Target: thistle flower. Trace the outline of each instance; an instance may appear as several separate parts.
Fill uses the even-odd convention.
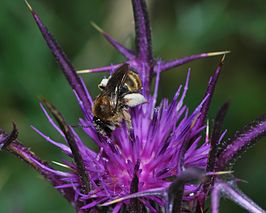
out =
[[[11,134],[0,131],[0,148],[16,155],[34,168],[62,194],[73,206],[78,212],[203,212],[207,209],[206,202],[207,198],[211,197],[211,212],[218,213],[220,198],[225,196],[251,212],[265,212],[238,189],[237,185],[238,179],[231,174],[233,164],[240,154],[266,134],[266,118],[264,117],[251,124],[229,141],[224,139],[226,131],[222,131],[222,125],[228,106],[226,102],[217,113],[211,133],[209,125],[206,121],[207,114],[215,88],[227,51],[200,54],[169,61],[157,60],[153,57],[150,27],[145,0],[132,0],[134,14],[136,37],[136,51],[129,50],[98,27],[100,33],[127,59],[124,63],[99,68],[90,69],[81,72],[96,72],[107,71],[111,73],[125,63],[138,72],[143,85],[143,93],[148,103],[136,107],[130,110],[132,125],[130,131],[124,122],[107,137],[99,133],[93,124],[93,116],[92,111],[93,101],[81,77],[79,77],[68,59],[31,6],[26,2],[44,38],[55,57],[72,88],[83,113],[84,117],[80,119],[80,125],[84,131],[94,142],[98,146],[98,151],[91,150],[81,140],[73,127],[68,124],[60,113],[54,106],[44,99],[40,103],[41,108],[49,121],[62,137],[65,143],[56,142],[34,127],[32,128],[46,140],[57,147],[69,157],[70,161],[65,160],[58,164],[68,169],[68,171],[58,171],[42,160],[17,140],[18,132],[14,123]],[[217,55],[224,55],[209,81],[206,91],[201,101],[194,111],[190,112],[184,104],[184,100],[188,89],[190,70],[183,88],[179,86],[176,93],[171,101],[164,99],[157,105],[157,97],[161,72],[201,58],[211,57]],[[151,81],[155,76],[155,86],[151,94]]]

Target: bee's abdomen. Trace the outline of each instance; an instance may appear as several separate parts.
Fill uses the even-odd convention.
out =
[[[135,72],[131,71],[128,74],[127,79],[125,83],[126,86],[129,92],[136,92],[141,90],[142,86],[142,85],[141,81],[139,77]]]

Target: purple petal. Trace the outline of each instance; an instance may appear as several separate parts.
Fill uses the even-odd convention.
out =
[[[106,198],[102,198],[91,202],[88,204],[87,204],[80,209],[88,209],[94,207],[100,203],[106,200]]]
[[[57,142],[53,140],[49,137],[44,134],[36,128],[33,126],[31,126],[33,130],[41,136],[47,141],[57,147],[61,149],[61,151],[65,153],[67,155],[71,157],[72,157],[72,153],[70,148],[67,146],[61,143]]]
[[[101,206],[106,206],[121,202],[125,200],[136,198],[151,196],[161,196],[165,194],[165,188],[163,187],[159,187],[161,188],[155,188],[139,192],[131,194],[109,201],[105,203],[101,204]]]
[[[175,153],[177,153],[177,164],[176,169],[177,167],[177,172],[182,172],[184,168],[184,161],[186,152],[195,140],[196,142],[196,137],[192,134],[193,130],[195,127],[193,124],[197,119],[200,112],[199,112],[202,107],[202,106],[206,101],[208,97],[208,95],[200,104],[188,119],[184,120],[186,121],[186,123],[182,125],[180,123],[180,131],[178,135],[179,139],[178,140],[181,145],[180,144],[179,150]]]
[[[180,99],[176,108],[177,111],[182,107],[184,99],[185,99],[188,89],[189,82],[191,69],[189,67],[188,71],[185,84],[183,91],[183,93]],[[176,99],[176,95],[177,95],[176,93],[175,97]]]
[[[222,51],[220,52],[215,52],[205,53],[197,54],[173,60],[166,61],[158,61],[157,64],[154,69],[155,69],[155,72],[158,71],[160,72],[169,70],[170,69],[177,67],[190,62],[196,60],[209,57],[220,55],[223,55],[229,53],[229,51]],[[158,63],[160,62],[160,66],[158,66]]]
[[[49,122],[60,135],[65,138],[64,134],[63,133],[61,130],[56,124],[50,116],[42,104],[41,102],[40,105],[40,106],[47,119]]]
[[[5,147],[4,149],[13,154],[17,157],[21,159],[32,167],[40,174],[49,182],[54,186],[61,185],[65,183],[59,179],[58,177],[69,176],[70,174],[68,173],[57,171],[48,165],[48,163],[40,159],[37,155],[30,151],[30,149],[21,144],[16,140],[14,140],[6,146]],[[73,200],[73,190],[71,189],[58,189],[58,190],[68,201],[72,202]],[[6,139],[8,135],[5,132],[1,130],[0,133],[0,146],[2,145],[4,140]]]
[[[26,2],[28,7],[42,34],[48,46],[52,52],[64,73],[68,81],[73,89],[77,94],[78,95],[80,100],[82,101],[84,106],[87,110],[85,113],[86,117],[90,114],[91,104],[89,100],[90,98],[86,95],[88,94],[85,90],[80,79],[76,73],[72,65],[69,60],[65,54],[61,49],[55,40],[49,32],[37,14],[34,10],[32,10],[31,6]]]
[[[77,171],[80,177],[82,187],[82,193],[88,193],[90,190],[89,177],[85,168],[84,161],[84,160],[81,154],[80,147],[72,130],[66,123],[63,117],[59,111],[51,104],[47,101],[43,99],[42,102],[50,111],[58,123],[60,127],[60,128],[64,134],[73,155],[73,157],[77,167]]]
[[[112,213],[118,213],[120,210],[123,204],[122,202],[117,204],[116,204],[114,208],[113,209]]]
[[[145,199],[140,199],[140,200],[144,205],[146,208],[146,209],[150,210],[148,212],[152,213],[156,213],[161,212],[154,206],[156,205],[152,205],[151,202],[150,202]],[[141,213],[147,212],[142,210],[142,212]],[[155,204],[154,201],[153,204]],[[138,212],[140,212],[139,210]]]
[[[247,127],[235,136],[233,139],[229,140],[227,147],[219,154],[217,162],[217,169],[223,170],[225,168],[235,161],[238,157],[252,145],[258,141],[258,139],[266,135],[266,116],[263,117],[263,118],[254,122]]]
[[[137,56],[140,60],[149,64],[153,61],[151,42],[151,32],[148,14],[147,10],[147,6],[145,0],[132,0],[133,11],[134,15],[135,26],[136,38],[136,44]]]

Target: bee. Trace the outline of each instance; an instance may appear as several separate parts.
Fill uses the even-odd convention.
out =
[[[100,95],[95,99],[93,107],[92,112],[94,116],[93,121],[96,128],[98,132],[105,136],[107,135],[110,136],[112,132],[118,127],[124,119],[129,129],[131,128],[131,117],[129,113],[129,108],[137,106],[146,102],[145,98],[140,92],[142,88],[142,83],[137,73],[129,69],[129,65],[125,63],[116,69],[115,71],[108,79],[104,78],[98,86],[101,91]]]

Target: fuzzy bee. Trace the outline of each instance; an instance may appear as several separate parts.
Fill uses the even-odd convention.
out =
[[[124,119],[129,129],[131,128],[131,117],[128,111],[129,108],[137,106],[146,102],[145,97],[139,92],[142,88],[142,84],[138,74],[130,70],[128,64],[123,64],[107,79],[104,78],[98,86],[101,91],[100,95],[95,99],[92,111],[94,116],[93,120],[96,128],[102,135],[110,135],[115,128],[120,126],[121,123]]]

